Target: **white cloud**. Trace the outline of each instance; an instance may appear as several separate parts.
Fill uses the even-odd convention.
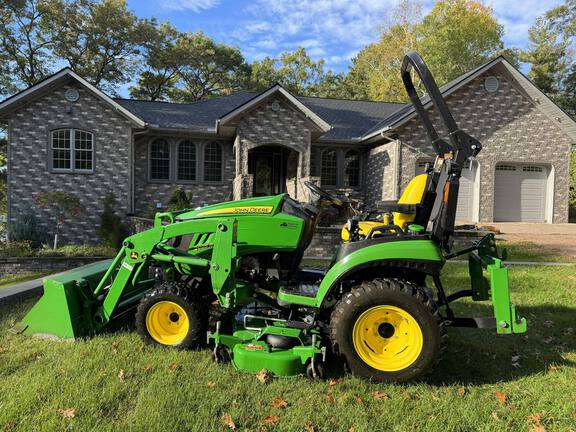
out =
[[[218,5],[219,0],[162,0],[160,3],[162,8],[171,10],[175,10],[179,11],[188,10],[195,12],[199,12],[210,9]]]

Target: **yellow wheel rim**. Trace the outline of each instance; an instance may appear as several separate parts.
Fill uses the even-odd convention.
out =
[[[362,313],[355,323],[353,330],[353,344],[357,353],[364,362],[373,368],[381,371],[390,372],[402,370],[413,364],[421,353],[423,345],[423,336],[421,328],[413,316],[404,310],[394,306],[380,305],[371,308]]]
[[[177,345],[185,338],[189,330],[189,320],[188,316],[182,307],[176,303],[169,301],[160,301],[152,306],[148,311],[146,318],[146,325],[148,332],[153,339],[160,344],[165,345]]]

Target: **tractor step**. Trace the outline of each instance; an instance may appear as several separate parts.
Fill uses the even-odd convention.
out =
[[[285,294],[302,296],[307,297],[315,297],[319,289],[319,285],[313,284],[302,283],[295,285],[290,285],[281,287],[281,291]]]

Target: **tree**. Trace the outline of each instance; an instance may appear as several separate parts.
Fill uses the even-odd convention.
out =
[[[416,27],[422,18],[421,12],[422,8],[420,1],[416,0],[403,0],[398,3],[397,7],[392,9],[383,26],[378,41],[365,47],[352,61],[353,65],[350,69],[347,77],[348,85],[359,99],[367,99],[393,101],[405,101],[406,97],[399,72],[402,60],[405,54],[410,51],[416,49],[417,35]]]
[[[349,85],[359,97],[387,101],[406,101],[406,97],[401,81],[399,71],[403,56],[409,51],[416,50],[421,53],[439,83],[443,84],[476,67],[493,57],[503,52],[504,48],[502,40],[503,30],[493,15],[492,9],[475,0],[439,0],[430,12],[422,20],[420,2],[412,0],[403,0],[391,13],[388,24],[384,27],[377,42],[366,47],[356,56],[348,76]]]
[[[549,21],[540,16],[529,30],[529,48],[520,55],[522,60],[531,64],[531,68],[528,74],[529,78],[543,91],[549,96],[553,98],[557,98],[560,92],[562,77],[566,70],[567,66],[566,59],[568,46],[560,37],[559,33]]]
[[[49,20],[44,20],[44,25],[50,33],[54,44],[54,55],[61,59],[65,60],[70,67],[93,85],[113,91],[116,85],[128,82],[137,64],[138,47],[146,33],[147,23],[139,20],[127,7],[125,0],[52,0],[50,4]]]
[[[254,61],[251,65],[250,80],[248,86],[251,91],[262,91],[270,87],[277,82],[281,83],[286,89],[295,94],[303,96],[312,96],[335,97],[342,94],[346,94],[346,89],[344,83],[344,75],[324,70],[325,60],[313,61],[302,46],[292,52],[282,52],[278,58],[266,57],[259,61]]]
[[[79,198],[73,194],[61,191],[57,191],[53,192],[44,192],[37,195],[36,200],[39,206],[49,209],[53,212],[55,220],[55,230],[53,248],[56,249],[58,245],[58,237],[60,229],[63,225],[67,218],[76,216],[81,213],[82,207]]]
[[[167,22],[158,24],[153,20],[145,23],[142,27],[146,33],[140,51],[145,63],[140,73],[137,84],[130,88],[130,96],[138,99],[153,100],[167,100],[171,91],[175,88],[179,78],[178,74],[183,62],[184,54],[178,41],[179,35],[178,31]]]
[[[182,61],[179,67],[178,80],[174,87],[169,92],[170,100],[182,102],[191,102],[228,94],[241,89],[246,81],[249,72],[249,68],[239,48],[226,45],[222,43],[217,43],[201,32],[196,33],[183,33],[178,39],[175,47],[178,51]]]
[[[502,39],[503,35],[503,27],[496,19],[491,8],[476,0],[444,0],[438,2],[417,28],[419,38],[418,49],[423,53],[430,68],[437,80],[444,83],[453,79],[473,69],[501,52],[504,47]]]
[[[42,21],[49,12],[48,2],[44,0],[0,0],[0,85],[5,93],[10,93],[24,86],[29,86],[34,84],[51,72],[50,66],[52,58],[51,48],[52,44],[51,35],[40,25]]]

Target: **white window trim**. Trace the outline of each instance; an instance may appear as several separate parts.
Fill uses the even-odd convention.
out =
[[[51,171],[58,173],[80,173],[89,174],[94,173],[95,167],[95,144],[94,133],[85,129],[69,127],[61,127],[63,128],[52,129],[50,132],[50,163]],[[54,150],[67,150],[62,148],[55,148],[53,142],[54,133],[63,130],[68,130],[70,133],[70,168],[54,168]],[[80,131],[91,135],[92,146],[91,150],[81,149],[77,149],[80,151],[90,151],[91,155],[92,169],[79,169],[75,167],[76,163],[75,154],[76,150],[75,145],[75,131]]]

